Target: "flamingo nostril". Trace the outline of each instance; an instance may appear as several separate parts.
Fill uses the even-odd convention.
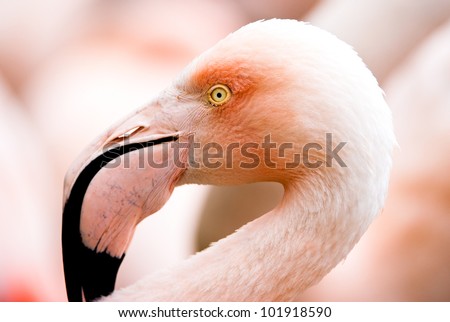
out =
[[[119,136],[115,139],[113,140],[122,140],[127,138],[136,133],[140,131],[145,127],[143,126],[137,126],[127,131],[121,135]]]
[[[144,126],[136,126],[128,130],[122,134],[110,140],[106,143],[104,147],[107,148],[111,147],[111,146],[122,142],[128,138],[144,129]]]

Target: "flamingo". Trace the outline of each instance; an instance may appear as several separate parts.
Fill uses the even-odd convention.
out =
[[[108,130],[84,150],[68,170],[65,178],[62,241],[67,294],[70,301],[92,300],[129,301],[253,301],[294,300],[304,290],[318,282],[349,253],[382,208],[387,192],[393,147],[395,143],[390,112],[375,78],[352,48],[329,33],[311,25],[293,20],[274,19],[250,23],[231,34],[191,62],[167,89],[163,91],[148,105],[138,110]],[[153,274],[122,290],[114,291],[115,278],[137,224],[163,206],[177,185],[191,184],[233,185],[273,180],[284,185],[284,195],[278,206],[210,247],[173,267]],[[230,155],[215,154],[213,168],[207,153],[212,145],[229,150],[230,146],[251,146],[252,150],[232,149]],[[302,154],[301,163],[287,167],[300,151],[311,144],[315,147]],[[247,167],[249,151],[258,162],[253,167]],[[337,150],[341,163],[329,159],[329,154]],[[268,151],[264,145],[268,137],[275,148]],[[283,143],[292,143],[292,149],[279,149]]]

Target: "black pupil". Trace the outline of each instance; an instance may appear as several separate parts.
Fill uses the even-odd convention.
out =
[[[219,92],[216,94],[217,98],[220,98],[218,99],[222,98],[222,94],[223,93]]]

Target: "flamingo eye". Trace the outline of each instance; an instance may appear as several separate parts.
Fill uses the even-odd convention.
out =
[[[211,87],[208,92],[208,100],[212,106],[219,106],[225,104],[231,97],[231,92],[228,86],[222,84],[218,84]]]

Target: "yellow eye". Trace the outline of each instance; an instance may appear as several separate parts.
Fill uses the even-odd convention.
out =
[[[208,99],[210,103],[214,106],[217,106],[225,104],[231,97],[231,91],[226,85],[218,84],[211,87],[208,92]]]

